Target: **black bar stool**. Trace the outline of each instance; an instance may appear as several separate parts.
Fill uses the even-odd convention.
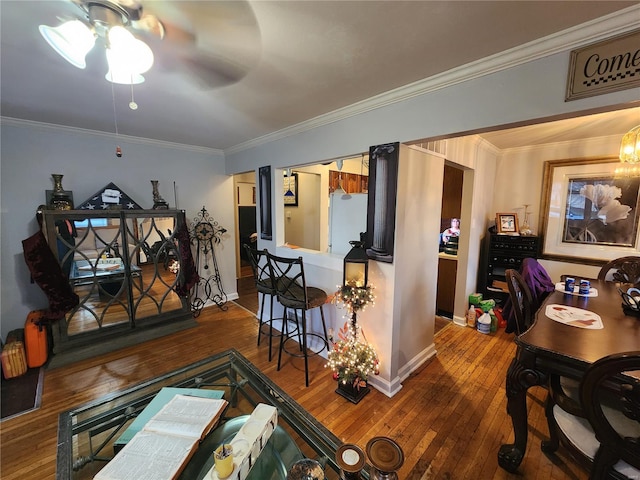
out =
[[[308,355],[313,354],[318,354],[329,347],[325,318],[322,306],[326,303],[328,296],[326,292],[320,288],[307,286],[304,271],[302,258],[287,258],[275,256],[267,252],[268,262],[271,274],[271,281],[276,287],[278,301],[284,307],[283,330],[280,340],[277,369],[280,369],[283,349],[289,355],[304,358],[305,366],[305,385],[309,387],[308,362]],[[307,331],[306,312],[319,306],[322,321],[323,335]],[[294,338],[292,333],[297,333],[300,353],[292,352],[286,349],[286,342]],[[293,310],[297,327],[296,332],[288,331],[288,317],[287,313],[289,309]],[[314,337],[322,341],[322,347],[314,351],[308,347],[308,337]],[[301,321],[297,313],[301,311]]]
[[[272,341],[274,336],[281,336],[280,332],[273,333],[273,303],[276,296],[277,292],[273,285],[267,257],[267,250],[258,250],[253,248],[246,244],[242,245],[246,252],[250,262],[257,292],[262,295],[260,311],[257,344],[259,347],[262,333],[263,326],[268,324],[269,328],[269,332],[264,334],[269,336],[269,353],[268,358],[270,362],[272,358]],[[270,314],[267,320],[264,319],[264,303],[267,295],[270,296]]]

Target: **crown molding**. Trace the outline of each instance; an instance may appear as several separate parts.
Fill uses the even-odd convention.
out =
[[[574,151],[578,149],[585,152],[594,151],[600,151],[608,148],[612,144],[616,146],[616,151],[610,153],[615,156],[618,154],[617,147],[618,149],[621,136],[617,135],[604,136],[564,141],[537,145],[530,145],[519,147],[510,148],[502,150],[497,149],[503,157],[508,156],[529,155],[527,156],[538,155],[544,157],[550,152],[559,152]],[[485,141],[489,145],[493,145],[489,143]]]
[[[497,157],[501,155],[505,150],[502,150],[491,143],[485,139],[478,135],[473,135],[472,140],[477,148],[482,148],[489,153],[493,154]]]
[[[564,52],[639,28],[637,20],[640,16],[640,5],[635,5],[600,18],[490,56],[413,83],[395,89],[283,129],[242,143],[224,150],[225,155],[233,154],[304,132],[376,109],[504,70],[558,53]]]
[[[34,128],[62,133],[75,134],[79,133],[112,139],[116,137],[114,133],[109,133],[93,130],[35,121],[27,120],[4,116],[0,116],[0,125]],[[134,144],[167,148],[189,151],[195,153],[200,153],[212,155],[224,156],[224,150],[185,144],[176,143],[153,139],[118,134],[117,139]]]

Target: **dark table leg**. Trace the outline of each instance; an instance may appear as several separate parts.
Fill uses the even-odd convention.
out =
[[[498,453],[498,464],[504,469],[513,473],[517,471],[526,450],[528,431],[528,424],[526,400],[527,389],[532,386],[546,383],[546,374],[527,367],[522,363],[518,352],[509,367],[506,379],[507,413],[511,416],[515,439],[513,444],[502,445]]]

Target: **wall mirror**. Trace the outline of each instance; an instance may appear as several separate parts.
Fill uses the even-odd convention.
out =
[[[54,352],[99,340],[105,335],[120,331],[126,332],[134,328],[189,315],[190,311],[186,299],[179,297],[174,289],[178,283],[179,247],[175,234],[177,226],[184,221],[184,212],[172,210],[146,210],[128,211],[108,210],[97,212],[80,210],[43,212],[43,231],[73,290],[80,298],[79,305],[67,313],[66,317],[54,325]]]
[[[366,231],[367,213],[367,194],[369,167],[367,154],[347,158],[310,165],[292,167],[283,170],[281,187],[284,210],[285,242],[290,245],[312,250],[340,254],[346,254],[351,248],[349,241],[360,238],[360,232]],[[297,205],[288,204],[285,198],[288,189],[287,174],[296,174]]]

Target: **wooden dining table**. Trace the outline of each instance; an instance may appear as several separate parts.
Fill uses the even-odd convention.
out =
[[[498,463],[503,469],[515,473],[523,459],[527,444],[528,429],[527,406],[527,390],[534,385],[547,385],[550,374],[581,380],[589,366],[597,360],[610,354],[640,350],[640,317],[625,314],[622,307],[622,300],[615,283],[596,280],[591,280],[591,287],[597,291],[597,296],[580,296],[557,290],[548,295],[536,313],[531,328],[514,339],[517,347],[515,356],[508,369],[506,380],[507,412],[511,417],[514,433],[514,443],[502,445],[498,453]],[[593,312],[601,317],[602,329],[581,328],[556,321],[546,315],[547,306],[552,304],[579,308]]]

